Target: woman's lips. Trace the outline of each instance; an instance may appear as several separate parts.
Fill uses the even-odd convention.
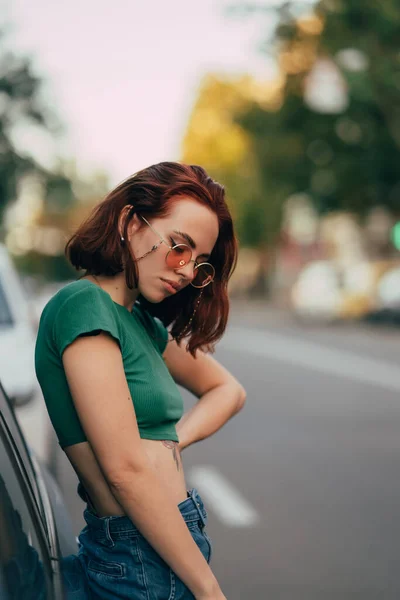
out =
[[[179,284],[169,281],[171,280],[166,280],[162,278],[160,278],[163,283],[165,288],[171,293],[176,293],[179,289],[180,288]]]

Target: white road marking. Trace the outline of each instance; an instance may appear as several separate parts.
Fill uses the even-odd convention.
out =
[[[259,522],[259,516],[255,510],[241,495],[217,470],[210,466],[197,466],[191,468],[188,473],[188,478],[193,486],[197,488],[200,494],[204,499],[206,507],[209,507],[223,523],[231,527],[247,527],[252,526]]]
[[[367,384],[377,385],[391,390],[400,391],[400,368],[380,360],[364,357],[349,351],[329,348],[325,346],[291,337],[268,332],[262,332],[240,327],[230,327],[225,334],[219,345],[223,348],[237,352],[243,352],[275,360],[282,361],[321,372],[351,379]]]

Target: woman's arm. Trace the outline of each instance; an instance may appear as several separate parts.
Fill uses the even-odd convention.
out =
[[[207,438],[218,430],[243,407],[246,397],[245,390],[230,372],[209,355],[198,351],[195,358],[183,347],[179,347],[176,342],[169,342],[163,356],[171,374],[176,382],[194,394],[199,400],[178,422],[176,427],[179,438],[179,447],[182,449],[196,442]]]
[[[160,482],[148,459],[141,442],[134,408],[125,376],[120,348],[112,337],[103,332],[96,337],[79,337],[63,352],[63,362],[68,382],[78,415],[88,440],[115,497],[127,514],[157,552],[192,592],[197,599],[219,599],[224,597],[208,564],[192,537],[175,502],[167,496],[167,491]]]

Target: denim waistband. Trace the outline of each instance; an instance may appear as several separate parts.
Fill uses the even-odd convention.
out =
[[[101,517],[97,516],[87,508],[84,512],[84,518],[89,528],[97,531],[97,533],[103,533],[106,537],[111,534],[118,537],[118,533],[124,534],[128,533],[133,534],[141,534],[128,516],[111,516]],[[204,528],[206,524],[208,515],[203,502],[196,488],[193,488],[187,491],[188,498],[177,505],[186,523],[199,521],[200,528]]]

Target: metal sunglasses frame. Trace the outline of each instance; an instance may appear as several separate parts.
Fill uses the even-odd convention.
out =
[[[187,248],[190,252],[191,257],[192,255],[192,251],[190,247],[186,244],[182,243],[171,246],[168,243],[162,236],[159,232],[155,230],[153,226],[145,218],[141,214],[140,217],[160,239],[160,242],[152,248],[157,248],[163,243],[170,249],[165,258],[166,261],[169,254],[173,250],[178,247],[182,247]],[[173,270],[178,270],[183,267],[190,262],[193,262],[195,266],[195,269],[197,269],[203,265],[207,265],[211,267],[213,271],[212,279],[203,285],[199,286],[192,283],[189,284],[196,288],[200,289],[205,287],[214,281],[215,275],[215,269],[211,263],[205,262],[197,264],[194,259],[190,258],[189,261],[182,261],[180,262],[185,263]]]

